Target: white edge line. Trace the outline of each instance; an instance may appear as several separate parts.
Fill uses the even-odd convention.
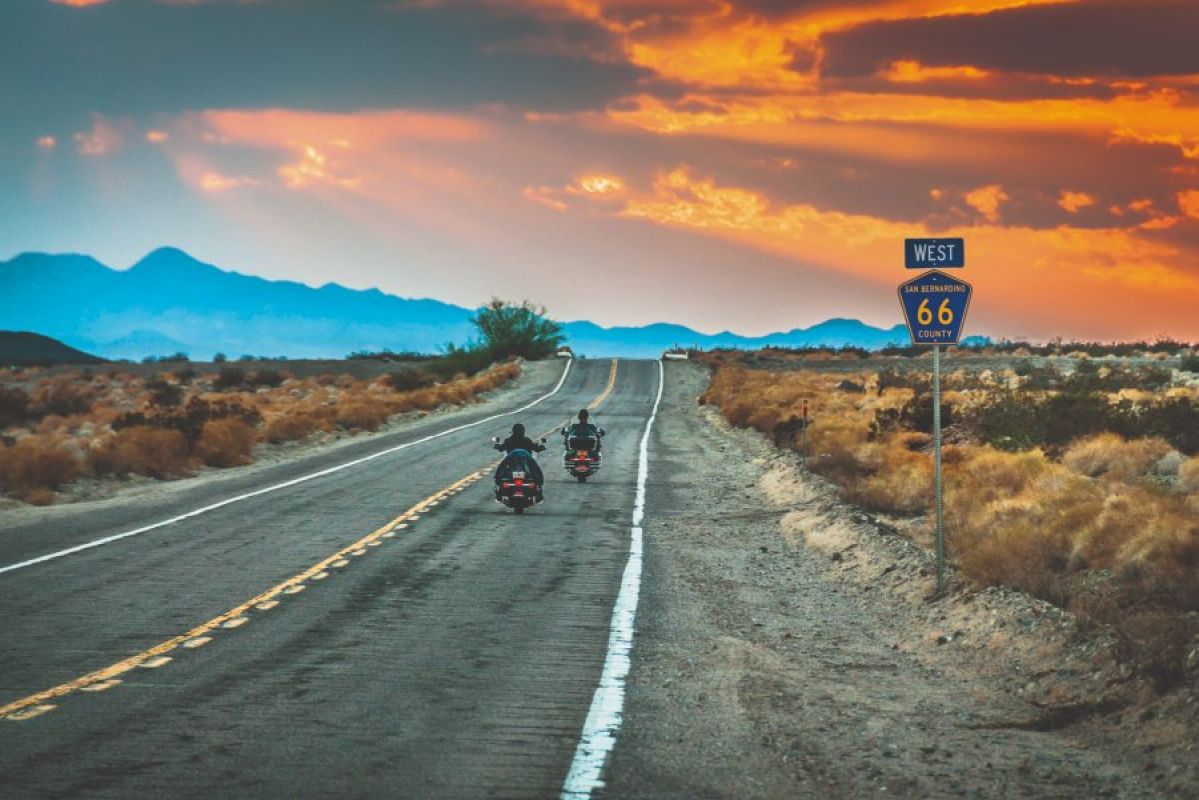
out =
[[[622,719],[625,693],[625,680],[630,670],[635,617],[638,604],[642,566],[643,532],[641,527],[645,505],[649,439],[663,393],[664,377],[663,361],[659,360],[659,384],[655,401],[640,444],[636,495],[632,519],[630,549],[611,620],[608,647],[599,684],[596,690],[560,797],[564,800],[580,800],[590,797],[592,792],[603,785],[602,772],[608,755],[613,749]]]
[[[573,359],[569,359],[558,382],[550,392],[517,409],[503,412],[469,423],[451,428],[347,462],[306,475],[222,500],[165,520],[40,556],[24,561],[0,567],[0,574],[14,571],[138,535],[183,521],[244,500],[290,487],[362,464],[392,453],[493,421],[499,418],[519,413],[535,406],[558,393],[565,381],[573,364]]]

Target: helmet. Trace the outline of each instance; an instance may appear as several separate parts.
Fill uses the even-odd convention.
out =
[[[585,408],[580,410],[578,414],[578,419],[582,422],[586,422],[589,417],[589,410]]]
[[[517,423],[512,426],[512,434],[515,436],[525,436],[525,427],[522,423]]]

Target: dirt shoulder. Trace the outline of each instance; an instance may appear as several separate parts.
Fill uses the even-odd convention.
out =
[[[519,399],[532,398],[531,392],[536,388],[551,388],[564,368],[564,363],[557,359],[535,362],[524,362],[519,377],[496,390],[480,395],[476,402],[432,412],[410,412],[395,416],[376,432],[352,434],[342,430],[315,435],[306,440],[279,444],[260,443],[254,450],[254,462],[246,466],[222,469],[202,468],[190,477],[176,480],[162,481],[142,476],[132,476],[122,479],[82,478],[64,488],[53,506],[35,507],[10,499],[0,498],[0,528],[38,521],[51,521],[57,516],[71,515],[83,506],[99,509],[116,503],[157,500],[172,496],[207,485],[242,481],[247,477],[296,459],[326,456],[379,439],[384,439],[409,430],[434,418],[449,426],[458,420],[489,409],[500,410]]]
[[[795,455],[777,450],[756,433],[730,429],[715,412],[696,405],[708,373],[695,365],[669,364],[663,410],[654,433],[646,530],[646,559],[625,720],[612,761],[604,797],[1194,797],[1196,772],[1193,692],[1131,705],[1127,677],[1105,656],[1111,645],[1100,632],[1079,632],[1069,616],[1021,594],[997,590],[975,593],[961,590],[931,603],[932,571],[928,554],[837,499],[832,489],[800,468]]]

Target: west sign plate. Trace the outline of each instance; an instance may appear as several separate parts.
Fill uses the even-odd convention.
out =
[[[905,238],[905,268],[910,269],[960,268],[965,266],[965,244],[963,238]]]
[[[972,293],[971,285],[946,273],[932,270],[900,285],[898,291],[913,345],[957,344],[959,340]]]

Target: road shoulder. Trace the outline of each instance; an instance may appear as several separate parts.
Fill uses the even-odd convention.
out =
[[[694,365],[669,365],[661,416],[652,442],[643,585],[625,719],[608,775],[607,797],[662,797],[1083,796],[1156,797],[1166,787],[1103,747],[1074,740],[1069,730],[1044,731],[1022,723],[1035,719],[1036,707],[1011,692],[1008,684],[973,669],[965,658],[940,656],[951,644],[927,640],[928,626],[903,623],[909,617],[881,579],[858,583],[838,576],[858,556],[852,518],[819,519],[821,538],[800,533],[801,516],[830,502],[815,485],[786,480],[793,456],[773,450],[758,434],[731,430],[696,402],[707,375]],[[919,592],[923,577],[919,563],[906,578],[904,592]]]

